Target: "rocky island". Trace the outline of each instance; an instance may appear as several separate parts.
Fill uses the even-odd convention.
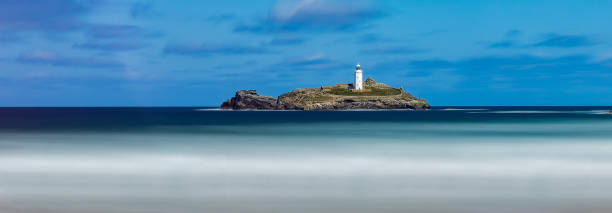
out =
[[[365,90],[357,92],[350,89],[351,84],[339,84],[335,86],[317,88],[297,89],[279,96],[278,99],[268,96],[261,96],[257,94],[255,90],[241,90],[237,92],[235,96],[221,104],[221,109],[248,110],[342,110],[365,109],[413,109],[418,110],[429,109],[430,105],[425,100],[416,98],[406,92],[401,88],[393,88],[381,83],[370,83],[366,82]]]
[[[430,105],[424,99],[418,99],[406,92],[401,88],[394,88],[382,83],[378,83],[369,77],[364,83],[362,80],[362,71],[360,65],[356,65],[355,80],[353,84],[338,84],[334,86],[324,86],[317,88],[296,89],[288,93],[280,95],[277,99],[269,96],[261,96],[257,94],[256,90],[241,90],[237,92],[235,96],[221,104],[221,109],[246,110],[344,110],[367,109],[407,109],[420,110],[429,109]]]

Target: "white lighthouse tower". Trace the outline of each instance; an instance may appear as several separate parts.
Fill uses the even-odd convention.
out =
[[[355,90],[363,90],[363,80],[361,66],[358,64],[357,63],[355,73],[354,87]]]

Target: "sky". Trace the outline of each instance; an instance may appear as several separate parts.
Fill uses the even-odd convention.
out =
[[[505,1],[466,0],[462,1],[419,1],[399,0],[379,1],[357,0],[230,0],[220,1],[186,0],[167,1],[157,0],[0,0],[0,106],[217,106],[240,89],[256,89],[260,94],[274,97],[297,88],[310,88],[351,82],[355,64],[362,64],[364,76],[405,90],[435,106],[536,105],[612,105],[612,21],[612,1],[575,1],[571,0]]]

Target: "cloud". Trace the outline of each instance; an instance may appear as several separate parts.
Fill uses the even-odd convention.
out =
[[[495,73],[518,74],[526,75],[534,73],[525,73],[525,71],[545,71],[549,74],[558,74],[565,71],[573,71],[577,69],[586,69],[593,68],[595,64],[590,64],[590,56],[580,55],[572,55],[560,57],[552,57],[552,58],[527,55],[519,55],[515,56],[489,56],[469,58],[457,61],[439,60],[418,60],[410,62],[411,68],[424,70],[443,69],[449,69],[462,70],[463,73],[468,74],[481,75]]]
[[[78,17],[86,12],[97,2],[93,0],[74,1],[72,0],[47,0],[43,1],[31,0],[0,0],[0,31],[31,31],[60,32],[77,29],[83,26],[82,22]]]
[[[73,45],[73,48],[107,51],[126,51],[140,49],[147,46],[141,40],[155,38],[161,36],[161,33],[151,31],[135,25],[123,25],[101,24],[92,24],[87,27],[85,34],[88,39],[85,43],[77,43]]]
[[[310,55],[295,57],[288,58],[284,60],[281,64],[282,66],[292,68],[290,69],[305,70],[323,70],[334,69],[344,67],[350,67],[350,65],[346,65],[342,63],[333,60],[329,58],[322,54],[313,54],[315,55]]]
[[[73,45],[74,48],[89,49],[93,50],[112,51],[124,51],[135,50],[140,49],[145,47],[145,45],[139,42],[131,41],[122,41],[104,42],[100,42],[91,41],[87,42]]]
[[[306,40],[304,39],[299,37],[283,36],[279,36],[281,37],[277,37],[269,41],[268,44],[274,46],[288,46],[301,44]]]
[[[373,33],[370,33],[362,35],[359,38],[359,42],[364,43],[372,43],[380,41],[381,39],[380,35]]]
[[[4,32],[0,32],[0,43],[10,43],[19,41],[22,39],[18,35],[14,33]]]
[[[379,34],[375,33],[367,33],[359,36],[358,37],[356,41],[361,44],[369,44],[385,42],[393,42],[397,40],[395,39],[383,36]]]
[[[124,64],[118,61],[112,60],[106,60],[97,58],[77,57],[63,57],[55,53],[46,51],[36,50],[38,51],[34,51],[21,54],[16,60],[17,62],[25,64],[36,64],[69,67],[96,68],[120,68],[124,66]]]
[[[516,101],[520,100],[522,104],[540,105],[553,104],[565,104],[570,103],[576,90],[580,90],[584,94],[588,94],[588,87],[607,87],[612,78],[609,74],[610,67],[605,61],[594,62],[591,56],[585,55],[569,55],[558,57],[544,57],[532,55],[525,55],[503,56],[490,55],[479,57],[473,57],[456,60],[433,59],[415,60],[408,59],[404,60],[398,59],[371,64],[369,69],[378,74],[377,78],[388,78],[390,83],[397,82],[407,86],[407,90],[424,96],[433,101],[437,99],[446,100],[450,97],[459,97],[452,100],[453,104],[474,104],[517,105]],[[446,91],[443,95],[432,91]],[[589,91],[594,94],[599,91]],[[589,82],[586,86],[583,82]]]
[[[451,70],[458,73],[480,79],[483,83],[495,78],[489,76],[512,76],[518,78],[525,78],[532,77],[539,74],[553,76],[559,76],[563,74],[572,73],[578,70],[587,71],[604,71],[605,62],[597,63],[592,62],[591,57],[584,55],[571,55],[560,57],[542,57],[530,55],[502,56],[496,56],[488,56],[467,58],[455,61],[439,59],[411,60],[388,61],[375,64],[373,69],[382,70],[388,70],[409,71],[414,74],[427,73],[436,70]]]
[[[553,34],[549,34],[546,39],[543,40],[532,45],[534,46],[541,47],[553,47],[568,48],[577,47],[590,46],[595,45],[601,43],[587,36],[583,35],[567,35]]]
[[[514,48],[523,46],[524,47],[526,45],[519,45],[517,42],[517,37],[519,37],[522,33],[522,31],[515,29],[511,29],[513,30],[508,30],[504,35],[504,39],[499,41],[490,43],[488,42],[478,42],[479,44],[483,44],[487,45],[487,48],[495,49],[496,48]]]
[[[522,32],[522,31],[515,29],[511,30],[509,30],[509,31],[505,33],[505,37],[514,37],[519,36]]]
[[[223,44],[201,43],[183,43],[181,44],[168,44],[163,50],[165,54],[188,55],[199,55],[203,56],[214,55],[233,55],[254,54],[258,54],[267,53],[270,51],[268,49],[262,46],[255,46],[235,44]]]
[[[138,38],[157,37],[161,34],[154,32],[148,31],[141,27],[133,25],[116,25],[100,24],[90,26],[86,33],[87,36],[94,39],[105,39],[128,38]]]
[[[236,18],[234,15],[230,14],[220,14],[216,15],[212,15],[206,18],[206,22],[207,21],[215,23],[220,23],[222,22],[234,20]]]
[[[343,30],[352,29],[368,21],[382,17],[385,15],[375,4],[367,1],[326,0],[302,0],[298,1],[280,1],[268,15],[268,16],[255,25],[239,25],[234,28],[234,32],[253,32],[258,33],[295,31],[310,30],[318,31],[335,30]]]
[[[501,41],[493,43],[488,46],[488,48],[508,48],[517,47],[516,43],[514,41],[506,40],[505,41]]]
[[[413,54],[426,52],[426,50],[407,46],[382,45],[375,45],[377,46],[373,46],[367,47],[361,51],[362,53],[371,54]]]
[[[130,10],[130,16],[134,18],[150,18],[156,16],[157,14],[153,12],[153,1],[139,1],[141,2],[136,2],[131,5]]]
[[[496,42],[490,44],[487,48],[504,48],[527,47],[550,47],[565,48],[580,47],[596,45],[601,42],[597,40],[585,35],[572,35],[550,34],[546,35],[544,39],[532,44],[518,44],[516,37],[520,35],[523,32],[516,30],[509,30],[505,35],[506,39]]]
[[[432,30],[425,32],[419,33],[418,35],[427,37],[432,36],[448,33],[450,31],[441,29],[434,29],[436,30]]]

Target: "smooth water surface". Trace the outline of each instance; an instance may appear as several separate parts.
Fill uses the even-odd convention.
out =
[[[612,212],[612,115],[607,113],[611,107],[440,107],[427,111],[225,111],[206,108],[0,108],[0,213],[54,213],[125,212],[129,213],[182,212],[418,212]]]

